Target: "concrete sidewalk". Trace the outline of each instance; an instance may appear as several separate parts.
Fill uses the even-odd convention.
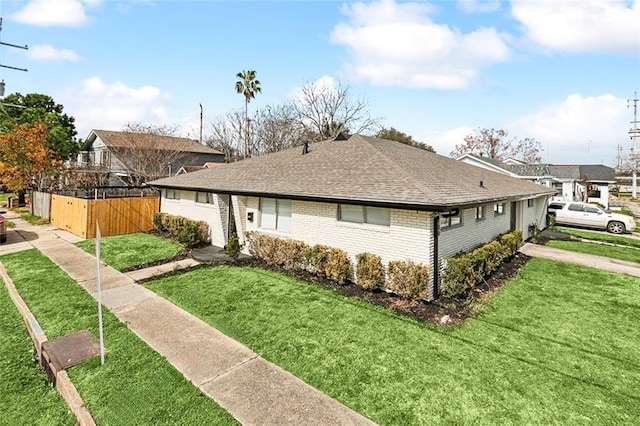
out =
[[[518,250],[522,253],[529,256],[543,258],[590,267],[606,271],[621,273],[633,276],[640,277],[640,264],[611,258],[576,252],[554,248],[537,244],[526,243]]]
[[[245,425],[289,424],[302,425],[369,425],[374,423],[275,365],[263,359],[251,350],[221,333],[197,318],[135,282],[151,275],[161,273],[163,268],[156,267],[124,274],[106,265],[102,265],[100,271],[103,304],[144,341],[165,358],[188,379]],[[19,219],[9,217],[18,226],[8,232],[8,242],[0,246],[0,255],[34,247],[56,263],[95,298],[97,288],[95,257],[72,244],[81,238],[52,226],[33,226]],[[194,263],[190,258],[179,266],[171,265],[164,268],[188,267]]]

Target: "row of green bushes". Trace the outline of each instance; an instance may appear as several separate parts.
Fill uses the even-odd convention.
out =
[[[172,215],[160,212],[153,215],[153,226],[158,230],[169,234],[181,244],[188,248],[198,247],[208,244],[210,240],[209,228],[207,223],[203,221],[197,221],[180,216]]]
[[[302,271],[303,270],[343,283],[352,277],[353,267],[346,252],[342,249],[319,245],[310,246],[302,241],[283,239],[259,233],[251,232],[246,234],[251,255],[263,261],[268,265],[280,267],[286,270]],[[389,290],[400,296],[408,298],[426,297],[427,287],[429,276],[429,270],[427,266],[409,261],[390,261],[385,269],[379,256],[369,253],[361,253],[356,256],[357,263],[355,276],[356,282],[364,288],[372,291],[381,288]]]
[[[442,294],[448,297],[460,295],[475,287],[484,280],[484,278],[496,270],[504,261],[516,254],[522,240],[522,232],[518,230],[500,236],[495,240],[467,253],[460,253],[452,257],[445,259],[446,263],[442,274],[441,287]]]

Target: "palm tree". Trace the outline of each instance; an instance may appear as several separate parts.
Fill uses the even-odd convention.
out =
[[[238,72],[236,76],[239,80],[235,84],[235,89],[238,94],[243,94],[245,98],[245,133],[244,148],[243,153],[245,159],[248,156],[249,134],[248,104],[252,98],[255,98],[255,93],[261,93],[260,81],[256,79],[256,71],[252,70]]]

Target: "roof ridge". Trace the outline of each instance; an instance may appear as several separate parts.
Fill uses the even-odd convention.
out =
[[[428,194],[426,194],[423,187],[417,183],[413,176],[395,162],[385,155],[380,152],[371,141],[364,137],[358,134],[352,135],[350,139],[354,137],[357,137],[367,143],[370,148],[377,153],[377,156],[382,158],[386,163],[390,165],[399,172],[402,176],[403,180],[412,185],[415,189],[426,197],[428,197]],[[397,143],[401,144],[401,142],[394,141],[387,139],[372,137],[367,137],[372,139],[376,139],[388,142]]]

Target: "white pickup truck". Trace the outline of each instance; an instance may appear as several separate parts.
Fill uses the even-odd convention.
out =
[[[616,213],[610,213],[595,205],[582,202],[560,201],[554,201],[549,204],[548,211],[550,215],[555,216],[555,223],[561,225],[568,225],[580,227],[606,230],[610,233],[621,234],[627,232],[632,232],[636,226],[634,217]]]

